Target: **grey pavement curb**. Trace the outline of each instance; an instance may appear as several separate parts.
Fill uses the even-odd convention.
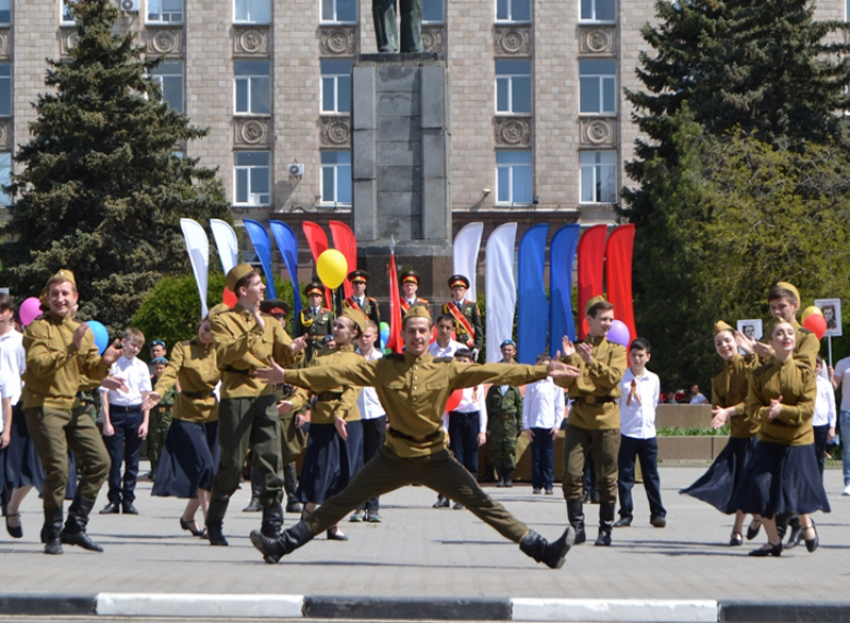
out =
[[[352,597],[252,594],[101,593],[95,594],[33,593],[0,594],[0,613],[7,615],[46,616],[70,616],[91,615],[119,617],[164,617],[211,618],[346,619],[397,620],[544,621],[602,623],[614,622],[627,623],[776,623],[795,622],[850,623],[850,602],[786,602],[640,599],[458,598],[443,599],[388,597]]]

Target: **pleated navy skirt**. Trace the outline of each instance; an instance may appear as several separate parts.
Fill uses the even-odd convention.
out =
[[[349,480],[364,466],[364,429],[362,420],[346,422],[346,426],[348,437],[345,443],[347,448],[347,452],[349,467]]]
[[[156,476],[151,495],[164,497],[195,498],[199,488],[208,491],[212,490],[212,481],[221,461],[221,450],[217,440],[218,422],[200,423],[174,419],[169,429],[157,469]]]
[[[321,424],[311,423],[308,440],[296,497],[302,503],[320,504],[346,487],[351,478],[348,444],[339,437],[334,424]]]
[[[759,441],[756,445],[732,499],[732,505],[746,513],[757,513],[768,518],[783,514],[806,514],[820,510],[826,512],[831,511],[818,466],[813,444],[790,446]]]
[[[727,515],[733,513],[737,510],[732,503],[732,499],[745,468],[750,459],[756,443],[756,437],[744,438],[732,437],[707,471],[700,478],[687,488],[680,490],[680,494],[687,494],[711,505]]]

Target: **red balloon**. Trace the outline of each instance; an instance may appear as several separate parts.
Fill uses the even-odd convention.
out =
[[[225,288],[223,294],[222,298],[222,302],[230,307],[235,306],[237,302],[237,298],[235,294],[227,288]]]
[[[455,410],[460,403],[462,399],[463,395],[463,389],[455,389],[450,395],[447,401],[445,409],[446,412],[450,412]]]
[[[827,324],[826,320],[822,315],[816,314],[810,314],[803,323],[803,327],[813,332],[819,340],[822,339],[827,329]]]

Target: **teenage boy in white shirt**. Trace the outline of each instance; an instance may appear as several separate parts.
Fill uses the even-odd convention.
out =
[[[551,376],[543,380],[528,384],[523,402],[522,421],[523,430],[531,442],[532,482],[532,494],[540,494],[543,489],[547,495],[553,495],[554,469],[554,441],[557,436],[565,414],[565,397],[563,389],[555,385]],[[550,358],[547,354],[540,354],[536,361],[536,365],[548,365]]]
[[[462,344],[451,338],[452,334],[455,329],[454,319],[448,315],[442,315],[437,318],[435,325],[436,329],[436,340],[430,344],[429,351],[433,357],[453,357],[457,351],[465,348]]]
[[[660,394],[660,384],[659,377],[645,368],[651,357],[649,341],[644,338],[637,338],[630,343],[629,354],[630,367],[626,370],[620,383],[621,395],[619,399],[621,440],[618,456],[618,492],[620,500],[620,519],[614,523],[614,527],[629,527],[633,519],[633,508],[632,489],[634,485],[636,457],[640,460],[644,483],[650,507],[650,525],[660,528],[666,527],[666,511],[661,501],[660,482],[657,466],[658,447],[655,424],[656,410]]]

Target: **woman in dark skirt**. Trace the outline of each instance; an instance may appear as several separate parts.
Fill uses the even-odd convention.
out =
[[[209,318],[205,318],[199,325],[197,339],[181,342],[174,346],[171,359],[144,406],[145,410],[155,406],[164,394],[177,382],[180,389],[173,406],[173,422],[168,432],[151,495],[189,498],[180,522],[181,528],[191,532],[194,536],[205,537],[194,517],[199,507],[205,516],[209,505],[212,480],[221,458],[221,452],[217,440],[218,402],[214,390],[221,376],[217,364]]]
[[[304,457],[297,495],[299,501],[305,505],[304,515],[308,514],[333,495],[343,490],[348,484],[358,463],[362,466],[362,424],[356,402],[361,390],[353,386],[317,394],[311,410],[309,439]],[[358,362],[363,358],[354,352],[354,342],[365,329],[367,319],[361,310],[346,308],[341,316],[334,321],[333,330],[335,349],[319,351],[313,359],[312,366],[332,365]],[[299,408],[306,397],[304,392],[298,392],[293,400],[281,403],[281,409]],[[327,538],[333,540],[348,540],[336,524],[327,531]],[[354,439],[348,432],[358,427],[360,459],[356,455],[358,448],[353,446]],[[301,416],[296,416],[296,425],[301,425]]]
[[[712,505],[725,514],[735,513],[735,520],[730,540],[731,547],[743,545],[742,531],[745,513],[732,506],[731,501],[745,465],[749,459],[756,442],[758,423],[747,419],[745,406],[748,392],[749,377],[756,364],[751,344],[723,321],[718,321],[715,326],[715,345],[717,352],[726,363],[712,378],[712,428],[717,429],[730,422],[730,440],[705,474],[689,487],[680,491]],[[754,514],[753,521],[747,532],[747,538],[751,540],[757,535],[762,521],[758,514]],[[738,353],[739,346],[747,353],[743,358]]]
[[[732,501],[733,506],[745,512],[761,514],[769,541],[761,548],[749,553],[753,556],[781,556],[782,543],[777,526],[785,524],[793,513],[799,516],[807,549],[811,553],[818,547],[818,536],[810,514],[818,510],[829,512],[830,506],[820,477],[815,454],[812,421],[816,391],[815,373],[808,365],[793,358],[796,336],[795,327],[785,321],[779,321],[771,328],[770,339],[776,358],[752,372],[746,405],[747,417],[760,423],[757,442]]]

